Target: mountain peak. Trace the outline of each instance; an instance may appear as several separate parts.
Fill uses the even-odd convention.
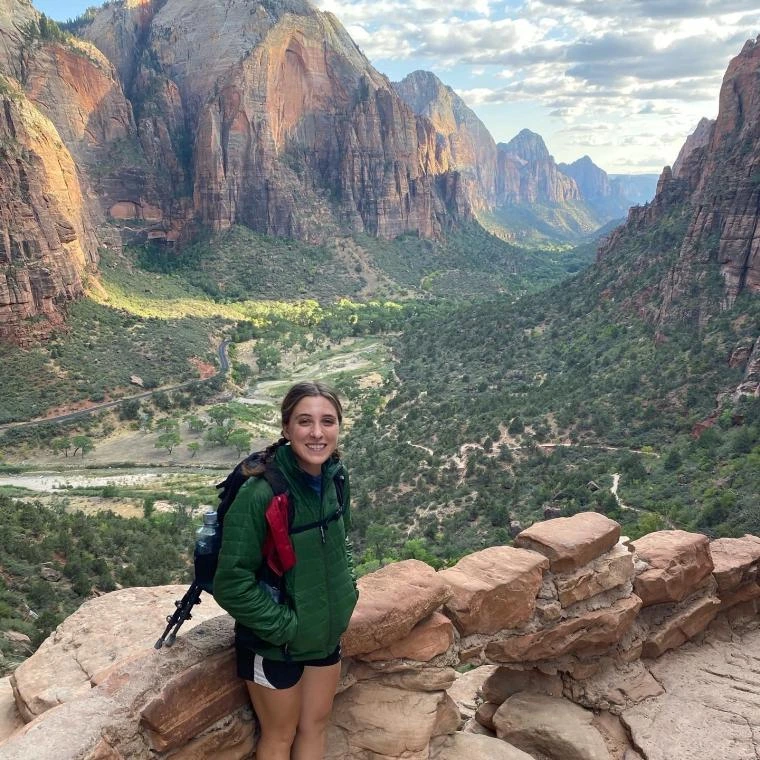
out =
[[[513,154],[525,160],[532,161],[542,161],[553,160],[541,135],[526,128],[522,130],[511,140],[507,144],[501,143],[499,145],[505,152]]]

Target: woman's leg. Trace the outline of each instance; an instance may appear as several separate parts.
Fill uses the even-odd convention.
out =
[[[295,686],[285,689],[272,689],[247,680],[246,683],[261,730],[261,734],[256,749],[256,757],[265,760],[290,760],[293,743],[298,727],[302,701],[302,679]]]
[[[327,727],[329,722],[334,697],[341,671],[341,664],[339,662],[328,666],[306,666],[299,684],[301,688],[301,704],[296,736],[293,745],[291,760],[323,760]]]

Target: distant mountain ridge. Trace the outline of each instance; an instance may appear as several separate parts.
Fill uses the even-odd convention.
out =
[[[539,134],[525,128],[507,143],[496,144],[484,124],[456,93],[431,72],[417,70],[392,86],[417,115],[429,118],[438,135],[439,144],[450,150],[454,167],[466,178],[473,210],[512,230],[511,239],[519,241],[522,235],[514,226],[512,208],[520,209],[527,220],[527,228],[542,227],[548,239],[578,238],[590,233],[614,219],[622,219],[630,206],[640,200],[641,189],[635,199],[626,199],[627,185],[610,182],[605,172],[594,164],[587,156],[571,165],[557,164]],[[539,213],[531,222],[532,206],[551,206],[550,213]],[[655,192],[656,176],[652,175],[650,185],[649,200]],[[584,178],[593,174],[597,179],[597,186]]]

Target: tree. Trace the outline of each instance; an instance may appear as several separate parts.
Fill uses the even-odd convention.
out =
[[[207,426],[206,421],[200,418],[196,415],[189,415],[186,419],[190,432],[197,433],[203,432]]]
[[[155,427],[159,432],[166,433],[179,432],[179,423],[176,419],[169,417],[164,417],[156,422]]]
[[[163,411],[168,411],[172,406],[172,402],[168,394],[164,391],[156,391],[152,397],[153,404],[159,409]]]
[[[119,410],[119,416],[120,420],[138,420],[140,416],[141,404],[140,399],[128,399],[121,403]]]
[[[200,449],[200,443],[193,441],[195,442],[188,443],[187,446],[188,449],[191,453],[191,458],[194,458]]]
[[[259,370],[264,371],[274,369],[278,366],[281,360],[281,353],[272,345],[258,343],[254,352]]]
[[[181,439],[179,432],[175,430],[171,431],[165,432],[158,436],[154,445],[155,448],[163,448],[167,450],[170,455],[174,447],[180,443]]]
[[[54,454],[58,454],[64,451],[65,457],[67,457],[72,444],[70,439],[67,437],[59,437],[61,438],[56,438],[51,441],[51,447]]]
[[[252,434],[249,432],[241,428],[233,431],[228,437],[228,444],[235,448],[238,456],[239,456],[244,452],[248,452],[250,449]]]
[[[682,459],[678,449],[672,448],[665,457],[663,464],[664,469],[671,472],[676,470],[682,465]]]
[[[209,409],[208,415],[217,424],[207,431],[204,438],[213,444],[222,445],[227,445],[230,436],[235,428],[235,418],[234,411],[227,405],[219,405]]]
[[[76,456],[77,451],[81,451],[82,458],[84,458],[85,454],[89,453],[94,450],[94,444],[91,439],[91,438],[85,435],[78,435],[73,437],[71,442],[74,448],[73,452],[73,456]]]

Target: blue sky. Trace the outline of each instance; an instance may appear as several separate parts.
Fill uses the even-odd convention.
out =
[[[570,162],[586,154],[609,173],[657,172],[674,161],[683,142],[702,116],[714,118],[717,112],[719,87],[729,60],[739,52],[746,40],[760,35],[760,2],[756,0],[459,0],[313,0],[318,8],[334,12],[375,67],[394,81],[417,69],[431,70],[456,91],[479,116],[497,141],[507,141],[525,127],[542,135],[556,160]],[[37,9],[60,21],[77,15],[93,3],[32,0]]]

